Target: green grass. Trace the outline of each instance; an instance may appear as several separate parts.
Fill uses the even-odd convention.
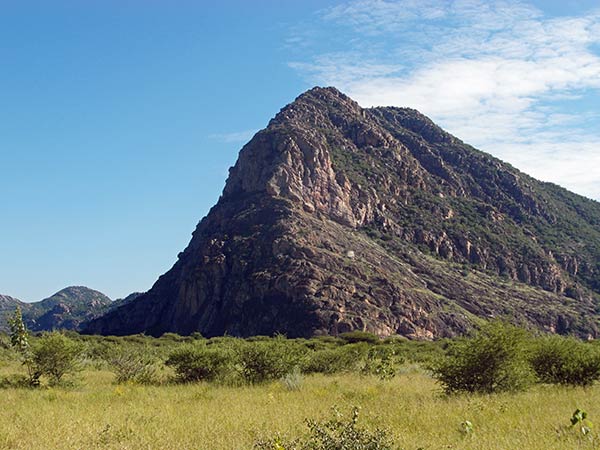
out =
[[[249,449],[257,438],[273,436],[277,431],[293,438],[306,432],[305,418],[325,419],[330,417],[332,406],[348,414],[353,406],[361,407],[361,424],[369,428],[381,427],[389,430],[401,449],[419,449],[559,449],[598,448],[598,440],[593,442],[568,427],[571,415],[577,407],[587,411],[590,420],[600,426],[600,385],[589,388],[568,388],[540,385],[524,393],[445,397],[432,379],[415,365],[401,367],[399,375],[391,381],[351,374],[332,376],[315,375],[306,377],[299,391],[288,391],[278,382],[258,386],[230,387],[208,384],[168,385],[158,386],[114,385],[111,372],[97,370],[83,371],[72,388],[0,389],[0,449]],[[0,376],[19,371],[17,363],[2,363]],[[473,423],[473,433],[464,436],[459,429],[465,419]]]

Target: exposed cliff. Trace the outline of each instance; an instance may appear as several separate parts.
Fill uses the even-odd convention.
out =
[[[506,316],[552,331],[596,336],[600,290],[600,204],[531,177],[451,136],[417,111],[404,108],[363,108],[333,88],[314,88],[286,107],[242,149],[236,165],[232,168],[221,198],[199,225],[173,268],[159,279],[149,292],[89,323],[86,332],[108,334],[148,333],[158,335],[164,332],[243,335],[282,333],[297,336],[362,329],[383,335],[398,334],[416,338],[450,336],[463,331],[482,318]]]

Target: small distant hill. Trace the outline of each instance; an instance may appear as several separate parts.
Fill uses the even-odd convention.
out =
[[[56,329],[77,329],[81,323],[101,315],[109,309],[112,303],[111,299],[102,293],[82,286],[74,286],[66,288],[39,302],[28,304],[23,313],[24,319],[30,331],[38,331]]]
[[[4,295],[0,295],[0,332],[8,332],[8,325],[7,318],[15,309],[18,306],[24,307],[25,303],[17,299],[10,296]]]
[[[8,331],[8,318],[13,312],[17,306],[21,307],[24,320],[29,330],[34,331],[41,331],[59,329],[77,330],[85,322],[100,316],[137,298],[142,293],[133,293],[124,298],[113,301],[103,293],[83,286],[72,286],[61,290],[49,297],[38,302],[27,303],[6,295],[0,295],[0,331]]]

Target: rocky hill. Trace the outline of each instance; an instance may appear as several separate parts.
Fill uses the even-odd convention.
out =
[[[226,334],[241,336],[284,333],[291,337],[362,329],[382,335],[398,334],[414,338],[430,338],[456,335],[484,318],[505,317],[553,332],[597,337],[600,290],[600,204],[548,183],[540,182],[495,158],[477,150],[449,134],[414,109],[388,107],[364,109],[334,88],[313,88],[284,108],[242,149],[218,202],[198,225],[189,244],[170,271],[161,276],[149,292],[89,323],[85,332],[107,334],[146,333],[156,335],[169,331],[184,334],[198,331],[207,336]]]
[[[78,329],[80,324],[101,315],[106,312],[112,303],[111,299],[100,292],[81,286],[72,286],[64,289],[41,301],[27,304],[27,307],[23,309],[23,318],[29,330],[36,331],[59,329]]]
[[[100,292],[81,286],[73,286],[66,288],[39,302],[27,303],[8,296],[0,295],[0,331],[8,331],[8,318],[14,311],[17,306],[21,307],[23,318],[29,330],[34,331],[42,331],[58,329],[78,330],[82,324],[107,312],[134,300],[141,293],[134,293],[124,298],[113,301],[108,297]]]
[[[26,304],[15,298],[8,296],[4,295],[0,295],[0,332],[8,332],[8,325],[7,318],[13,313],[17,306],[21,306],[22,308]]]

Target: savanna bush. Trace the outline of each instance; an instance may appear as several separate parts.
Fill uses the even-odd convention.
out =
[[[539,380],[544,383],[585,386],[590,385],[600,378],[600,349],[587,343],[582,342],[575,339],[559,336],[549,336],[536,340],[530,359],[530,363]]]
[[[349,343],[366,342],[372,344],[377,344],[381,342],[379,337],[371,333],[363,331],[356,330],[339,334],[339,338]]]
[[[112,355],[108,358],[108,362],[115,376],[115,382],[120,383],[152,384],[158,382],[157,359],[148,352],[141,349],[127,348],[119,348],[113,350]]]
[[[10,340],[8,336],[3,333],[0,332],[0,349],[10,349],[11,347]]]
[[[300,367],[306,355],[306,348],[298,343],[281,337],[277,337],[272,339],[247,342],[237,348],[237,359],[240,365],[242,376],[247,383],[258,383],[280,379],[287,374],[292,372],[296,367]]]
[[[217,346],[210,346],[194,344],[189,344],[180,347],[171,352],[166,361],[166,365],[174,368],[178,380],[182,382],[214,381],[225,376],[230,372],[234,370],[235,354],[228,348]]]
[[[120,348],[121,347],[108,340],[94,340],[86,342],[84,347],[83,356],[90,366],[96,369],[105,369],[110,363],[110,361]]]
[[[475,392],[487,393],[522,390],[534,381],[534,374],[528,363],[528,335],[526,331],[517,327],[499,321],[495,321],[487,324],[470,337],[457,340],[449,344],[446,356],[438,359],[430,367],[434,377],[440,382],[446,393]]]
[[[16,356],[13,349],[9,337],[1,333],[0,334],[0,361],[11,360],[15,358]]]
[[[256,441],[253,447],[257,450],[265,450],[269,449],[276,450],[389,450],[397,448],[388,432],[380,429],[371,430],[358,424],[359,418],[359,409],[355,407],[352,411],[351,417],[347,418],[334,409],[334,418],[324,421],[306,420],[309,430],[306,436],[294,440],[290,440],[278,435],[269,438]]]
[[[80,369],[80,357],[82,353],[82,348],[81,344],[58,332],[50,332],[42,334],[35,344],[32,349],[32,359],[35,372],[40,375],[46,375],[50,380],[50,384],[59,384],[65,375],[72,374]]]
[[[11,374],[4,376],[0,376],[0,389],[21,388],[32,388],[37,386],[32,385],[30,378],[28,376],[21,374]]]
[[[190,338],[185,336],[182,336],[176,333],[168,332],[166,332],[161,335],[159,339],[175,342],[184,342],[190,340]]]
[[[376,376],[382,380],[386,380],[391,379],[396,376],[396,368],[405,361],[401,355],[397,354],[393,346],[387,345],[378,345],[370,348],[363,364],[362,371],[363,374]]]
[[[309,342],[315,342],[318,344],[317,345],[321,344],[325,346],[334,346],[341,345],[347,343],[346,341],[338,337],[329,335],[319,335],[321,336],[316,336],[310,339],[309,338]]]
[[[316,373],[331,374],[343,372],[358,371],[364,363],[369,351],[369,345],[365,341],[353,344],[348,344],[343,346],[311,352],[305,360],[302,368],[305,373]]]

